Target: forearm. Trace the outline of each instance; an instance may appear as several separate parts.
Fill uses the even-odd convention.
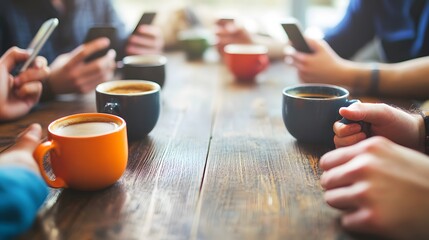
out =
[[[344,60],[344,63],[342,69],[339,74],[343,85],[349,88],[352,93],[356,95],[368,95],[371,83],[371,72],[373,67],[371,64],[352,62],[354,61]]]
[[[429,98],[429,57],[427,57],[394,64],[370,63],[360,63],[348,61],[346,59],[343,70],[340,74],[344,83],[344,85],[349,86],[353,93],[357,94],[366,95],[376,94],[376,96],[389,97]],[[373,78],[378,78],[378,82],[373,83],[376,79]],[[374,73],[375,68],[379,71]]]
[[[379,93],[384,96],[401,97],[424,98],[424,99],[429,97],[429,56],[424,58],[421,58],[407,61],[395,64],[379,64],[380,74]]]

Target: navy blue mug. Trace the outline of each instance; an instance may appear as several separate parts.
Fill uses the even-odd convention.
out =
[[[101,83],[96,88],[96,102],[97,112],[114,114],[121,117],[125,120],[127,127],[127,135],[130,140],[141,139],[150,133],[155,126],[160,115],[161,106],[160,99],[160,85],[154,82],[141,80],[117,80]]]
[[[339,114],[340,107],[347,107],[354,103],[360,101],[355,99],[352,100],[348,99],[350,93],[346,89],[338,86],[325,84],[301,84],[289,87],[283,89],[283,98],[282,111],[284,124],[291,135],[299,141],[311,143],[319,143],[328,145],[332,145],[334,136],[333,127],[334,122],[343,119]]]

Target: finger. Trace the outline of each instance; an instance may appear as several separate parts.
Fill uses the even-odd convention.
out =
[[[112,79],[113,79],[113,72],[112,74],[106,73],[98,73],[93,75],[85,77],[82,81],[83,82],[79,85],[79,89],[77,91],[80,93],[87,93],[95,89],[98,84],[108,81]]]
[[[359,103],[355,103],[346,108],[341,108],[339,111],[340,115],[347,119],[355,121],[362,121],[375,124],[387,122],[386,121],[391,121],[390,117],[395,115],[391,114],[392,108],[385,104],[381,104]]]
[[[359,206],[359,201],[355,198],[355,194],[352,187],[341,187],[343,188],[338,188],[326,191],[324,194],[324,198],[327,204],[334,208],[341,210],[351,211],[357,209]]]
[[[40,68],[30,68],[23,72],[18,75],[14,80],[14,84],[19,87],[27,83],[37,81],[43,81],[48,78],[50,73],[50,69],[47,66]]]
[[[33,63],[32,67],[37,69],[41,69],[46,67],[48,66],[48,62],[47,59],[41,56],[37,56],[39,57],[36,57]]]
[[[333,130],[336,136],[340,137],[344,137],[356,134],[360,132],[362,128],[361,129],[361,125],[357,123],[345,124],[340,121],[336,121],[333,126]]]
[[[116,57],[116,51],[112,49],[110,49],[105,56],[99,58],[95,60],[88,63],[87,64],[82,70],[81,75],[84,77],[90,76],[96,74],[100,72],[111,72],[115,69],[116,65],[115,59]]]
[[[110,44],[110,40],[106,37],[102,37],[94,40],[85,44],[81,45],[72,51],[72,57],[68,64],[72,66],[76,65],[84,61],[87,57],[96,52],[103,49],[108,48]]]
[[[157,43],[155,38],[150,38],[141,36],[133,35],[135,36],[131,36],[129,39],[128,45],[135,46],[150,48],[154,48],[155,47]]]
[[[296,52],[291,55],[293,59],[293,60],[301,65],[305,66],[306,65],[308,61],[308,57],[307,55],[297,51],[294,51]]]
[[[326,48],[330,48],[326,41],[305,37],[305,39],[311,49],[315,52],[319,52],[320,50],[321,49],[325,47]]]
[[[24,150],[28,151],[32,154],[39,143],[41,139],[42,131],[41,126],[38,124],[32,124],[18,136],[18,140],[17,141],[12,147],[8,149],[8,151],[19,150]]]
[[[334,143],[336,147],[336,148],[340,148],[350,146],[362,141],[366,139],[367,137],[365,133],[363,132],[359,132],[359,133],[351,135],[346,137],[342,137],[334,136]]]
[[[0,61],[5,65],[9,73],[10,72],[11,72],[16,65],[17,63],[22,62],[28,59],[30,55],[28,51],[15,47],[11,47],[13,48],[8,49],[4,55],[2,56]]]
[[[349,161],[362,152],[360,145],[359,147],[360,144],[350,146],[336,149],[325,154],[321,157],[319,162],[320,166],[324,171],[329,170],[334,167],[344,164],[344,163]]]
[[[147,38],[155,39],[156,38],[159,36],[160,36],[160,32],[158,28],[150,25],[140,25],[137,29],[137,34],[133,34],[143,36]]]
[[[110,50],[105,58],[108,60],[102,61],[104,59],[95,60],[89,64],[95,64],[95,66],[90,66],[84,69],[85,74],[82,75],[79,80],[76,84],[78,92],[82,93],[86,93],[94,89],[100,83],[107,81],[112,80],[114,75],[114,70],[116,67],[116,61],[107,59],[109,58],[114,59],[116,55],[115,50]]]
[[[42,83],[37,81],[35,82],[31,82],[24,84],[20,87],[15,90],[15,92],[16,96],[22,99],[27,98],[31,98],[38,100],[42,92]]]
[[[362,166],[366,163],[361,158],[357,157],[352,160],[325,171],[321,176],[320,183],[324,189],[328,189],[327,190],[336,188],[348,186],[358,181],[362,176],[365,172],[365,168]]]
[[[7,67],[0,62],[0,88],[3,92],[2,96],[0,96],[2,98],[6,98],[10,88],[11,89],[12,89],[14,85],[14,79],[12,75],[10,75],[7,69]]]
[[[375,231],[373,224],[371,224],[373,216],[371,209],[367,208],[359,208],[358,210],[347,213],[342,216],[341,221],[342,226],[346,229],[353,232],[368,233],[374,233]]]

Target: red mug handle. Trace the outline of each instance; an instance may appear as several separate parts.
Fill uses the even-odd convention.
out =
[[[259,56],[257,60],[258,62],[257,72],[260,72],[267,68],[269,64],[269,59],[267,55],[263,55]]]

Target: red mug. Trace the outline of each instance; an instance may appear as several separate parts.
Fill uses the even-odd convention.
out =
[[[225,62],[237,81],[244,82],[254,81],[257,75],[268,67],[269,63],[269,59],[267,54],[268,50],[266,46],[254,44],[229,44],[225,46],[224,51]]]

